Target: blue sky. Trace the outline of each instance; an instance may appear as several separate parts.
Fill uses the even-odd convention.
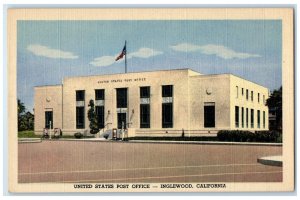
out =
[[[33,107],[34,86],[61,84],[63,77],[70,76],[95,75],[119,73],[124,73],[124,59],[116,62],[114,60],[121,51],[124,45],[124,41],[127,40],[127,52],[128,72],[149,71],[168,69],[190,68],[204,74],[210,74],[231,73],[267,87],[271,90],[279,88],[282,83],[281,71],[282,61],[282,28],[280,20],[174,20],[170,21],[160,20],[145,20],[141,21],[18,21],[17,56],[17,94],[30,112]]]

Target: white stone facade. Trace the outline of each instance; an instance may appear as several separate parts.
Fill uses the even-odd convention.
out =
[[[118,113],[125,113],[128,132],[129,136],[180,136],[184,130],[185,136],[197,136],[214,134],[219,130],[268,130],[268,108],[265,103],[269,95],[269,90],[262,86],[230,74],[208,75],[203,75],[189,69],[182,69],[178,70],[169,70],[120,74],[65,78],[62,85],[52,86],[41,86],[35,87],[34,107],[35,113],[35,132],[40,135],[45,127],[45,111],[53,111],[52,128],[61,128],[63,133],[67,135],[72,135],[76,132],[89,133],[89,121],[87,117],[88,106],[90,99],[94,100],[96,106],[104,106],[104,123],[105,127],[101,131],[116,128],[118,127]],[[172,103],[172,126],[168,128],[163,128],[162,121],[163,116],[162,103]],[[141,122],[140,109],[142,104],[146,104],[150,106],[149,123],[150,128],[141,128]],[[116,88],[127,88],[127,108],[117,108],[117,99]],[[78,130],[76,123],[76,107],[84,107],[84,127]],[[213,127],[207,127],[207,120],[213,120],[203,112],[213,112],[204,110],[204,106],[212,106],[214,110]],[[163,97],[161,88],[165,85],[171,85],[173,89],[171,97]],[[150,86],[150,96],[145,98],[140,97],[140,87]],[[98,100],[95,97],[95,89],[103,89],[105,93],[104,99]],[[84,100],[80,101],[76,101],[76,91],[84,91]],[[253,110],[253,118],[251,122],[251,110]],[[248,118],[246,115],[248,109]]]

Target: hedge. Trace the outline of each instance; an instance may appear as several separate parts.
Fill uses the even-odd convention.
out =
[[[78,139],[82,138],[83,134],[79,132],[76,132],[74,135],[74,137]]]
[[[241,142],[272,142],[281,143],[282,141],[282,133],[281,133],[277,131],[258,131],[252,132],[248,131],[234,130],[228,131],[230,130],[222,130],[217,133],[217,137],[219,141]]]

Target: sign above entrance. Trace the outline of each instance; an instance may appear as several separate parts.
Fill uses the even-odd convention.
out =
[[[125,78],[127,79],[116,79],[106,80],[102,80],[98,81],[98,84],[112,83],[116,83],[129,82],[139,82],[146,81],[146,78],[129,78],[131,79]]]

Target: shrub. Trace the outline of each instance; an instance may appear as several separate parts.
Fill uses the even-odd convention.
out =
[[[243,131],[235,130],[231,131],[227,130],[222,130],[218,132],[217,137],[219,141],[223,141],[238,142],[249,142],[254,140],[254,136],[252,132],[248,131]]]
[[[276,142],[281,143],[282,141],[282,133],[278,132],[278,131],[273,130],[271,131],[256,131],[255,134],[257,134],[259,139],[258,140],[258,141],[263,142]]]
[[[90,122],[89,129],[90,127],[90,133],[93,134],[97,134],[100,130],[98,125],[98,121],[95,109],[95,105],[93,100],[91,99],[89,102],[88,106],[91,108],[88,110],[88,118]]]
[[[83,134],[79,132],[78,132],[74,134],[74,137],[78,139],[82,138]]]
[[[282,134],[276,131],[257,131],[254,133],[249,131],[233,130],[232,131],[228,130],[222,130],[217,133],[217,137],[219,141],[241,142],[282,142]]]

